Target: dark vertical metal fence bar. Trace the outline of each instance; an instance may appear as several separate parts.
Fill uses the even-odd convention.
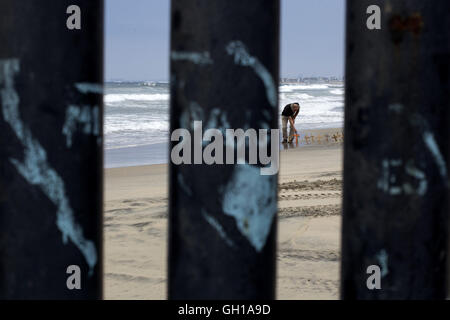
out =
[[[260,175],[260,165],[238,164],[206,164],[200,160],[203,164],[170,164],[169,273],[168,295],[170,299],[251,299],[262,298],[271,299],[275,297],[275,244],[277,192],[277,175]],[[195,1],[183,0],[173,0],[171,11],[171,132],[179,128],[188,129],[194,142],[194,121],[202,121],[203,132],[210,128],[224,129],[278,128],[278,106],[277,97],[279,60],[279,0],[230,1],[206,0]],[[189,147],[193,161],[195,147]],[[172,142],[171,147],[175,147],[179,142]]]
[[[446,289],[446,266],[448,235],[448,196],[450,101],[449,65],[450,49],[450,2],[445,0],[431,1],[412,0],[396,1],[371,1],[349,0],[347,6],[345,155],[344,160],[344,207],[342,253],[342,298],[356,299],[444,299]],[[369,16],[366,12],[368,5],[378,5],[381,9],[381,30],[369,30],[366,26],[366,21]],[[368,275],[367,268],[372,264],[380,267],[381,289],[369,290],[366,283],[372,272]]]
[[[0,299],[100,299],[102,295],[102,127],[103,103],[102,94],[103,72],[103,1],[82,0],[53,2],[2,0],[0,4],[0,218]],[[70,15],[65,12],[70,5],[77,5],[81,10],[81,30],[69,30],[65,24]],[[77,275],[75,266],[80,269],[81,288],[69,290],[78,283],[70,275]]]

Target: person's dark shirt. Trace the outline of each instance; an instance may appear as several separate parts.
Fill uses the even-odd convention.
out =
[[[299,111],[295,112],[294,112],[291,106],[293,104],[289,104],[285,106],[282,112],[282,116],[291,117],[295,117],[298,112]]]

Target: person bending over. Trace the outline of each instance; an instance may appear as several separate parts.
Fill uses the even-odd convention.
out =
[[[283,143],[289,142],[290,143],[292,142],[294,137],[294,133],[297,133],[297,131],[294,124],[295,124],[295,119],[300,111],[300,107],[299,103],[295,102],[297,103],[293,103],[286,105],[282,112],[282,125]],[[288,139],[287,133],[287,129],[288,121],[290,124],[290,130],[289,137]]]

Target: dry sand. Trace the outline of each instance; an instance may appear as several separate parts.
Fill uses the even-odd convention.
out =
[[[279,182],[277,299],[338,299],[338,287],[340,246],[342,161],[342,138],[331,137],[341,129],[328,129],[326,130],[311,130],[306,133],[322,137],[321,144],[316,140],[309,145],[281,150]],[[105,169],[105,240],[105,278],[104,282],[106,299],[166,299],[167,211],[167,165],[150,165],[146,166]],[[327,143],[324,134],[330,135]]]

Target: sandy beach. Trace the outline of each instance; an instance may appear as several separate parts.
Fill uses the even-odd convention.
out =
[[[280,156],[278,220],[277,299],[338,299],[339,258],[341,213],[342,157],[342,129],[323,129],[301,132],[301,146],[281,150]],[[105,299],[166,299],[167,235],[167,164],[152,165],[105,169],[105,201],[104,224],[105,266],[104,295]],[[315,138],[303,139],[305,134]]]

